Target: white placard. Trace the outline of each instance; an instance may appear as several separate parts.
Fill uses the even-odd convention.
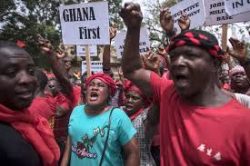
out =
[[[140,31],[140,36],[139,49],[139,53],[145,53],[145,52],[149,51],[150,47],[149,35],[148,34],[146,27],[142,27]],[[126,31],[120,31],[122,32],[118,33],[114,39],[116,51],[117,51],[117,57],[120,58],[121,58],[123,54],[125,41],[126,35]]]
[[[110,43],[109,32],[109,25],[108,6],[108,2],[103,2],[83,3],[77,4],[64,6],[60,6],[59,8],[62,33],[63,42],[64,44],[83,45],[89,45],[108,44]]]
[[[98,72],[102,72],[103,70],[103,63],[100,61],[92,61],[90,64],[90,71],[95,73]],[[87,70],[87,62],[86,61],[82,61],[82,73],[86,72]]]
[[[171,13],[173,17],[175,23],[174,25],[176,29],[177,27],[177,31],[179,34],[180,30],[180,29],[178,25],[178,19],[179,19],[181,15],[181,11],[185,11],[191,20],[190,29],[197,28],[195,27],[201,26],[204,24],[205,18],[205,13],[204,4],[203,0],[183,0],[174,6],[170,8]]]
[[[76,49],[77,53],[77,56],[81,56],[85,57],[86,55],[86,46],[81,45],[77,45]],[[95,45],[90,45],[88,46],[89,48],[89,53],[91,57],[97,56],[97,46]]]
[[[234,23],[246,21],[249,21],[250,19],[249,14],[250,16],[250,12],[245,13],[233,16],[230,16],[226,13],[224,0],[207,0],[205,1],[206,13],[206,18],[205,25],[217,25],[229,23]]]
[[[250,12],[250,0],[224,0],[225,4],[225,8],[228,15],[237,15],[241,13]]]

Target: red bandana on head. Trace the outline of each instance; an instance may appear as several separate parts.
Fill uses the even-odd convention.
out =
[[[132,91],[137,93],[142,97],[144,104],[144,108],[148,107],[150,105],[150,101],[137,86],[132,83],[131,81],[127,80],[124,84],[124,90],[125,92]]]
[[[224,52],[222,50],[219,45],[217,40],[215,36],[205,31],[199,30],[189,30],[183,32],[172,39],[168,48],[168,52],[170,52],[176,48],[184,45],[191,46],[199,47],[206,50],[210,55],[220,60],[223,60],[225,56]]]
[[[90,83],[93,79],[98,79],[105,83],[106,84],[107,84],[111,92],[111,96],[115,96],[114,95],[116,91],[116,85],[114,81],[109,75],[102,73],[98,73],[91,75],[88,79],[87,77],[86,83],[86,87],[88,87]]]

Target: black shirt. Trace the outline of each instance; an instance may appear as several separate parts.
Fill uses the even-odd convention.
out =
[[[2,122],[0,122],[0,165],[7,166],[42,166],[38,153],[35,151],[31,144],[27,143],[27,141],[22,137],[20,133],[8,124],[6,124]]]

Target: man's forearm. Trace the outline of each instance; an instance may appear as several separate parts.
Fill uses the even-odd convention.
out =
[[[140,33],[140,29],[136,29],[130,30],[128,29],[126,38],[125,45],[124,53],[122,57],[122,69],[125,76],[130,73],[131,73],[136,70],[142,68],[141,59],[140,60],[139,49],[139,43]]]

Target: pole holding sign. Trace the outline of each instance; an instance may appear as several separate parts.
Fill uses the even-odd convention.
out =
[[[228,24],[223,24],[222,27],[222,40],[221,38],[222,42],[221,40],[222,45],[221,46],[223,50],[226,50],[227,48],[227,40],[228,28]]]
[[[87,75],[88,77],[91,76],[91,67],[90,64],[91,66],[91,61],[89,51],[89,47],[90,46],[86,45],[86,55],[87,69]]]

